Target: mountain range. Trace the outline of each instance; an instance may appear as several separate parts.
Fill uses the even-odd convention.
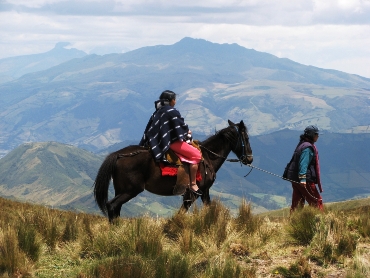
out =
[[[301,132],[307,125],[316,124],[323,133],[317,144],[320,152],[324,187],[324,202],[369,196],[370,172],[368,165],[370,137],[370,79],[338,71],[308,66],[234,44],[218,44],[199,39],[185,38],[172,45],[161,45],[146,47],[120,54],[90,55],[76,49],[67,49],[67,43],[59,43],[50,52],[0,59],[0,195],[57,207],[94,212],[98,211],[92,197],[92,186],[97,170],[106,154],[128,145],[138,143],[147,122],[154,109],[154,102],[163,90],[170,89],[177,93],[177,107],[193,132],[194,138],[202,140],[227,125],[227,119],[237,122],[243,119],[249,130],[254,157],[253,170],[248,174],[250,168],[226,162],[217,174],[217,179],[211,190],[212,197],[220,198],[232,209],[237,209],[243,197],[253,202],[253,210],[259,212],[289,206],[291,185],[279,177],[290,158]],[[123,207],[123,215],[136,215],[146,213],[157,215],[170,215],[181,203],[181,197],[160,197],[144,192]]]
[[[96,174],[107,152],[119,149],[132,143],[128,140],[99,153],[95,153],[72,146],[55,142],[37,142],[23,144],[0,159],[0,195],[9,198],[37,203],[60,208],[95,213],[100,213],[93,199],[93,185]],[[289,207],[291,198],[291,184],[280,177],[298,141],[300,132],[286,129],[265,135],[252,136],[250,140],[254,156],[253,168],[251,172],[249,167],[236,163],[225,162],[217,174],[217,178],[211,189],[211,199],[219,198],[233,213],[237,212],[243,198],[252,202],[253,212],[258,213],[273,209]],[[370,197],[370,170],[368,166],[370,151],[368,147],[370,143],[370,134],[345,134],[327,133],[322,135],[317,144],[319,150],[324,192],[322,194],[324,203],[360,198]],[[161,197],[145,191],[122,207],[122,216],[135,216],[145,214],[167,216],[172,215],[181,205],[182,198],[178,196],[170,197]],[[110,191],[110,199],[114,196],[112,185]],[[194,138],[205,139],[196,134]]]
[[[161,45],[146,47],[120,54],[98,55],[85,55],[79,52],[82,57],[72,59],[44,70],[28,73],[14,80],[0,84],[1,101],[0,106],[0,156],[4,155],[21,144],[28,142],[56,141],[97,152],[122,141],[141,137],[144,128],[154,108],[154,102],[162,91],[166,89],[174,90],[178,95],[177,107],[194,133],[208,135],[226,125],[228,119],[236,122],[242,119],[247,123],[250,135],[261,135],[284,129],[301,130],[309,124],[317,124],[319,128],[328,132],[351,133],[369,133],[370,106],[370,79],[338,71],[303,65],[287,59],[278,57],[234,44],[218,44],[200,39],[185,38],[172,45]]]
[[[80,58],[88,54],[80,50],[74,49],[69,49],[65,48],[70,44],[67,42],[58,42],[53,49],[45,53],[36,54],[19,56],[0,59],[0,83],[3,83],[14,80],[28,73],[30,73],[45,70],[52,67],[75,58]]]

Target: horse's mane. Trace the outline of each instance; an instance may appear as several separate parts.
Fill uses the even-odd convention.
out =
[[[236,140],[237,140],[237,136],[233,131],[233,126],[229,126],[225,128],[218,131],[213,135],[210,136],[206,139],[203,141],[199,143],[202,145],[213,145],[216,141],[218,145],[220,143],[219,141],[221,140],[225,142],[226,143],[232,142]]]

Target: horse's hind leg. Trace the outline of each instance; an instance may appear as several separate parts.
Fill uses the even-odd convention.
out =
[[[196,199],[199,197],[196,195],[188,190],[187,190],[183,197],[183,203],[181,209],[182,210],[188,211],[188,210]],[[201,199],[204,205],[209,205],[211,201],[210,198],[209,192],[209,188],[204,190],[203,189],[203,194],[201,195]]]
[[[120,213],[122,205],[127,202],[131,199],[135,197],[144,190],[140,190],[142,191],[138,191],[129,193],[119,194],[117,195],[111,200],[106,203],[108,213],[109,221],[112,222],[113,220],[114,219],[120,216]]]

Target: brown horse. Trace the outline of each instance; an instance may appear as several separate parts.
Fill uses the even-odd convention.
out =
[[[158,195],[167,196],[174,196],[173,192],[176,181],[176,177],[172,176],[162,176],[159,164],[154,160],[150,151],[146,148],[138,146],[128,146],[107,156],[99,170],[94,185],[94,192],[95,200],[104,215],[108,215],[110,221],[119,216],[122,205],[145,190]],[[209,190],[213,183],[216,177],[216,173],[220,168],[227,158],[228,155],[232,150],[243,164],[251,164],[253,160],[252,151],[250,146],[247,128],[242,120],[239,124],[235,124],[228,120],[229,126],[219,131],[214,135],[199,144],[202,150],[203,160],[200,164],[199,168],[202,178],[198,185],[203,192],[201,198],[204,205],[210,202]],[[188,189],[183,197],[182,209],[188,210],[197,197]],[[115,196],[112,200],[108,201],[108,188],[112,178],[115,191]]]

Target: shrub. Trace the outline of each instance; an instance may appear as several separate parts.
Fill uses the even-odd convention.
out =
[[[185,278],[194,276],[192,272],[188,257],[178,254],[170,252],[164,252],[159,255],[155,261],[155,277],[157,278],[168,277]]]
[[[278,267],[274,270],[273,271],[274,273],[282,275],[283,277],[290,278],[300,277],[303,278],[307,278],[311,277],[311,268],[308,263],[307,258],[303,257],[300,257],[298,261],[294,263],[288,268],[282,267]]]
[[[319,264],[323,264],[335,262],[339,260],[343,256],[352,257],[356,249],[357,243],[357,236],[349,231],[346,225],[346,221],[345,217],[341,214],[337,215],[331,213],[321,218],[320,222],[317,227],[317,232],[315,236],[310,245],[310,258],[316,260]]]
[[[314,236],[317,230],[317,225],[320,220],[318,214],[321,212],[315,208],[311,207],[304,207],[303,209],[294,211],[291,216],[288,227],[287,231],[291,238],[299,244],[306,245],[310,243]]]
[[[81,257],[91,257],[102,258],[110,256],[126,256],[135,254],[150,258],[156,257],[162,250],[162,228],[152,219],[148,217],[143,217],[125,221],[118,220],[115,225],[100,225],[100,230],[95,231],[95,235],[91,236],[88,232],[81,242],[82,253]]]
[[[192,226],[194,230],[195,234],[200,235],[204,233],[207,233],[215,226],[223,225],[224,222],[230,220],[230,213],[228,209],[218,200],[213,200],[208,206],[204,206],[201,210],[195,210],[192,216],[193,221],[192,222]]]
[[[55,249],[56,245],[60,239],[61,233],[59,229],[60,221],[60,215],[57,215],[55,211],[45,208],[41,208],[43,209],[38,210],[33,213],[33,219],[29,220],[34,224],[34,226],[38,228],[38,232],[41,234],[47,245],[51,250]]]
[[[362,213],[358,221],[358,229],[360,234],[364,237],[370,237],[370,216],[369,212],[365,213]]]
[[[41,252],[41,242],[38,238],[38,235],[36,229],[32,223],[28,223],[27,221],[23,221],[21,220],[18,225],[17,238],[18,238],[19,246],[22,250],[33,262],[37,262],[40,256]]]
[[[192,230],[188,228],[183,230],[181,235],[178,240],[180,247],[181,251],[184,253],[188,253],[194,250],[195,250],[194,241],[194,234]]]
[[[337,245],[336,252],[337,255],[343,255],[348,257],[352,257],[353,256],[356,249],[357,243],[357,239],[355,235],[351,234],[348,231],[341,236]]]
[[[166,221],[163,227],[163,231],[166,236],[167,237],[173,240],[177,240],[179,236],[180,235],[181,235],[183,230],[190,225],[188,222],[188,217],[184,212],[180,210],[179,212],[175,214],[170,218]]]
[[[25,255],[19,249],[17,236],[13,229],[9,227],[4,231],[0,229],[0,274],[5,273],[11,276],[15,276],[16,272],[22,271],[24,273],[28,273],[27,268],[27,261]]]
[[[365,278],[370,277],[370,264],[366,254],[362,254],[362,252],[356,251],[355,255],[349,270],[347,270],[346,277],[347,278]]]
[[[117,257],[119,258],[106,259],[102,261],[97,262],[87,270],[79,273],[78,277],[83,278],[100,278],[123,277],[138,278],[149,277],[153,277],[152,272],[144,262],[138,257]]]
[[[146,257],[153,258],[157,257],[161,253],[163,248],[162,245],[162,229],[154,221],[154,220],[148,217],[143,217],[134,220],[132,227],[132,239],[135,244],[135,251],[140,254]]]
[[[109,256],[120,256],[129,255],[134,253],[134,243],[129,237],[129,233],[127,230],[126,226],[109,225],[109,226],[104,225],[100,225],[98,230],[95,230],[95,235],[92,237],[90,233],[86,233],[81,242],[81,248],[82,250],[81,257],[89,257],[102,259]]]
[[[256,273],[257,269],[253,266],[249,267],[243,267],[243,268],[235,261],[230,258],[226,258],[224,262],[223,262],[219,265],[213,266],[209,266],[206,272],[206,277],[219,278],[227,278],[231,277],[236,278],[249,278],[256,277]]]
[[[77,218],[72,214],[70,214],[67,220],[62,236],[62,240],[65,242],[71,241],[75,241],[78,237],[78,231]]]
[[[216,200],[211,202],[208,206],[204,206],[200,211],[194,211],[194,212],[191,218],[192,219],[191,226],[196,236],[201,236],[207,233],[207,237],[212,237],[212,241],[219,247],[225,240],[227,237],[228,230],[227,232],[228,225],[230,218],[230,211],[218,200]]]
[[[281,233],[278,233],[279,229],[279,226],[274,223],[272,223],[267,217],[262,220],[261,218],[258,218],[258,223],[259,221],[257,233],[262,243],[262,244],[266,244],[275,234],[277,234],[281,235]]]
[[[85,215],[83,218],[83,230],[87,236],[89,240],[93,240],[94,236],[94,234],[91,228],[91,217],[88,216],[90,215]]]
[[[247,203],[245,199],[243,199],[241,204],[239,207],[239,211],[237,216],[235,220],[237,229],[240,231],[244,231],[248,234],[252,234],[258,230],[262,223],[261,219],[258,217],[252,215],[252,211],[250,203]]]

